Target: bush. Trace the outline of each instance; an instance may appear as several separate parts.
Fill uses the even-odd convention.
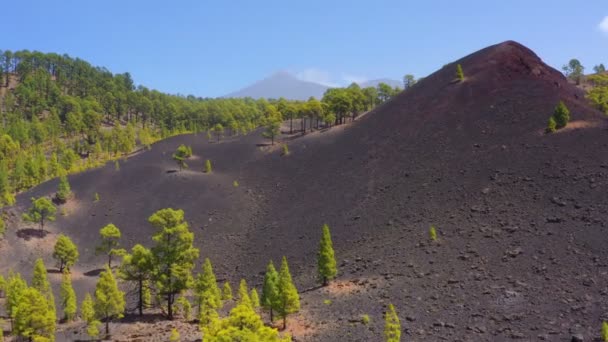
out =
[[[233,181],[233,186],[236,187],[240,186],[239,185],[238,181],[236,180]]]
[[[456,68],[456,76],[459,81],[463,81],[464,79],[464,73],[461,64],[458,64]]]
[[[603,322],[602,325],[602,331],[601,333],[602,337],[602,341],[607,342],[608,342],[608,322]]]
[[[570,111],[562,101],[561,100],[555,109],[553,116],[554,119],[556,124],[556,129],[560,129],[566,126],[570,120]]]
[[[62,175],[60,178],[60,181],[58,186],[58,190],[56,194],[56,197],[59,202],[64,203],[66,202],[71,195],[72,194],[70,185],[66,176]]]
[[[94,196],[94,202],[99,202],[100,200],[100,195],[96,192]]]
[[[552,133],[556,131],[556,122],[553,116],[552,115],[549,119],[547,128],[546,129],[546,133]]]
[[[326,299],[322,302],[326,305],[331,305],[332,303],[333,302],[329,299]]]
[[[437,235],[436,228],[432,225],[431,225],[429,230],[429,234],[430,238],[432,241],[436,241],[437,239]]]
[[[211,173],[212,171],[211,161],[208,158],[205,163],[205,171],[203,172],[207,173]]]
[[[365,314],[361,316],[361,322],[365,325],[369,324],[370,323],[370,319],[369,315]]]
[[[282,155],[284,156],[288,156],[290,153],[289,149],[287,144],[283,144],[282,147]]]

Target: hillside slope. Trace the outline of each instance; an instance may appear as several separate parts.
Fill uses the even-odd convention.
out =
[[[150,243],[147,217],[161,207],[184,208],[203,257],[210,256],[220,279],[235,281],[244,276],[251,285],[260,287],[266,263],[286,255],[303,298],[301,320],[306,322],[307,330],[293,332],[298,341],[382,341],[382,313],[389,302],[397,306],[407,341],[503,341],[512,339],[566,341],[574,334],[595,337],[608,308],[606,235],[608,230],[608,178],[606,118],[586,105],[583,94],[526,48],[514,42],[507,42],[476,52],[437,71],[413,87],[352,124],[290,140],[291,155],[282,157],[277,149],[256,147],[262,140],[257,133],[211,145],[201,136],[180,136],[155,144],[151,150],[132,157],[117,172],[111,165],[70,178],[77,199],[67,216],[57,219],[46,238],[26,241],[15,234],[24,225],[12,220],[7,239],[1,246],[2,259],[13,256],[0,272],[10,267],[28,272],[36,255],[47,255],[58,232],[68,233],[79,244],[82,257],[75,272],[83,275],[76,283],[81,293],[95,282],[94,271],[105,261],[93,253],[97,231],[111,221],[123,230],[127,247],[137,242]],[[315,286],[316,250],[323,223],[330,224],[340,272],[338,283],[327,289],[308,291]],[[572,121],[568,127],[552,135],[543,134],[548,119],[560,99],[572,110]],[[181,143],[191,144],[198,159],[191,161],[191,171],[176,173],[169,154]],[[30,196],[51,194],[57,185],[52,181],[19,196],[15,212],[24,209]],[[211,176],[199,172],[205,159],[212,158],[215,169]],[[427,230],[432,223],[438,228],[439,242],[430,244]],[[454,82],[456,63],[462,64],[467,80]],[[363,313],[373,317],[369,325],[354,323]],[[93,203],[94,192],[101,194],[101,202]],[[236,178],[240,187],[231,185]]]

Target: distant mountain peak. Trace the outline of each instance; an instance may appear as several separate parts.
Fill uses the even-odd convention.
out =
[[[292,100],[306,100],[312,96],[320,99],[328,88],[323,85],[298,79],[294,74],[284,70],[279,70],[271,75],[233,93],[229,94],[223,97],[251,97],[256,99],[261,98],[273,98],[277,99],[281,97]]]

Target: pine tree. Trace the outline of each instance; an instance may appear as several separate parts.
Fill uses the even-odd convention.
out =
[[[62,234],[60,234],[57,240],[54,248],[53,257],[59,265],[59,271],[63,273],[64,267],[69,271],[71,267],[78,261],[79,255],[76,245],[72,242],[70,238]]]
[[[253,288],[250,293],[251,305],[254,310],[259,308],[260,306],[260,301],[258,293],[256,289],[254,288]]]
[[[99,280],[96,286],[95,293],[94,310],[98,318],[105,320],[105,331],[106,335],[109,335],[109,323],[113,318],[122,318],[125,308],[125,304],[124,293],[119,290],[117,283],[110,268],[106,267],[104,271],[101,272]]]
[[[81,305],[81,316],[83,320],[87,323],[87,333],[90,337],[94,338],[98,337],[99,333],[99,327],[102,323],[96,319],[96,315],[94,309],[94,303],[91,294],[87,293]]]
[[[28,287],[26,282],[19,273],[14,273],[11,271],[8,276],[6,294],[6,300],[5,305],[8,316],[11,318],[11,325],[14,329],[14,319],[17,312],[17,307],[20,302],[24,292]]]
[[[194,285],[194,290],[199,311],[201,310],[201,305],[206,300],[205,296],[210,296],[210,302],[216,310],[222,306],[221,297],[221,291],[217,283],[217,280],[213,270],[212,264],[208,258],[206,258],[202,266],[203,270],[202,273],[198,274]]]
[[[227,281],[226,281],[223,286],[222,291],[222,300],[232,300],[233,298],[232,289],[229,282]]]
[[[75,317],[77,309],[77,301],[75,292],[72,286],[71,277],[68,272],[63,272],[61,285],[60,290],[60,294],[61,304],[64,314],[64,318],[66,322],[72,321]]]
[[[3,328],[0,328],[0,342],[4,342],[4,333]],[[4,323],[3,320],[0,319],[0,327],[3,326]]]
[[[6,296],[7,282],[5,278],[0,274],[0,298],[2,298]]]
[[[45,298],[49,306],[49,313],[56,317],[56,309],[54,295],[47,274],[47,270],[42,259],[38,258],[35,263],[33,274],[32,283],[32,287],[38,290]]]
[[[239,286],[238,295],[239,300],[238,301],[239,304],[243,304],[251,306],[252,305],[251,300],[249,296],[249,292],[247,284],[245,280],[246,279],[241,279]]]
[[[205,173],[211,173],[212,171],[212,167],[211,162],[208,158],[205,162]]]
[[[120,244],[121,232],[115,225],[111,223],[100,229],[100,233],[101,239],[100,245],[96,247],[96,253],[100,254],[107,255],[108,259],[108,267],[111,268],[112,266],[112,256],[122,256],[126,253],[124,249],[118,248]]]
[[[191,148],[188,147],[182,144],[178,147],[176,151],[172,156],[172,157],[176,162],[178,165],[180,169],[180,171],[185,168],[189,168],[185,161],[187,158],[191,157],[192,153]]]
[[[157,243],[152,249],[154,264],[154,273],[153,278],[158,287],[159,294],[166,298],[168,318],[173,320],[173,304],[177,295],[191,286],[192,280],[191,272],[194,266],[194,261],[199,257],[199,250],[193,247],[194,236],[188,227],[188,223],[184,221],[184,214],[183,210],[163,209],[158,211],[149,218],[149,221],[157,230],[152,239]]]
[[[461,64],[458,64],[456,68],[456,76],[459,81],[463,81],[465,77],[464,76],[463,68],[462,68]]]
[[[15,335],[34,340],[41,338],[45,338],[53,342],[56,326],[54,313],[49,310],[50,305],[44,295],[37,289],[33,287],[24,289],[15,311],[14,324],[14,331]]]
[[[57,200],[61,202],[61,203],[65,203],[67,200],[71,195],[72,194],[70,185],[66,175],[64,174],[60,176],[60,179],[56,196]]]
[[[330,233],[329,227],[326,223],[321,230],[323,230],[318,255],[318,273],[324,287],[328,285],[329,280],[334,279],[337,273],[337,269],[336,262],[334,254],[333,246]]]
[[[138,243],[132,249],[130,254],[126,254],[123,258],[123,262],[120,267],[118,275],[122,279],[126,281],[137,283],[137,306],[139,311],[139,315],[142,316],[144,307],[150,304],[150,293],[148,283],[151,278],[154,265],[151,251]]]
[[[601,334],[603,342],[608,342],[608,322],[605,322],[605,320],[602,324],[602,329]]]
[[[201,329],[213,323],[217,320],[219,320],[219,316],[214,306],[215,306],[213,296],[209,295],[210,296],[203,296],[203,301],[199,310],[199,325]]]
[[[385,314],[385,326],[384,330],[385,338],[386,342],[399,342],[401,334],[401,328],[400,321],[393,305],[389,304],[388,310]]]
[[[22,217],[24,221],[35,223],[38,223],[40,226],[40,230],[43,231],[45,221],[55,221],[56,208],[52,202],[52,201],[45,197],[41,197],[37,199],[31,198],[32,206],[29,208],[27,213],[24,213]]]
[[[568,108],[566,106],[563,101],[560,101],[556,107],[553,116],[554,119],[556,124],[556,129],[560,129],[566,127],[566,126],[570,120],[570,112]]]
[[[280,304],[277,311],[280,317],[283,318],[283,329],[286,329],[286,319],[288,314],[294,313],[299,311],[300,307],[299,294],[292,280],[286,257],[283,257],[281,267],[279,273],[278,289],[279,289],[278,295]]]
[[[265,275],[264,280],[261,299],[261,304],[263,308],[269,310],[270,318],[271,323],[274,319],[273,314],[273,310],[277,310],[279,306],[279,275],[274,266],[273,262],[271,260],[267,267]]]
[[[177,300],[177,303],[179,307],[180,311],[182,315],[186,321],[190,321],[191,317],[191,309],[192,309],[190,301],[184,296],[180,296]]]

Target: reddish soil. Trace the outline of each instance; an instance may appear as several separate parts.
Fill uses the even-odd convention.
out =
[[[70,235],[80,247],[81,258],[76,271],[86,274],[101,267],[105,258],[93,255],[99,229],[111,221],[123,230],[125,246],[140,242],[149,244],[152,229],[145,220],[157,209],[171,207],[184,209],[203,257],[210,256],[219,279],[228,279],[235,285],[241,276],[259,288],[267,261],[287,255],[296,284],[302,292],[302,314],[294,331],[297,341],[382,341],[383,310],[391,302],[398,309],[406,341],[492,341],[523,340],[569,341],[573,335],[582,334],[587,341],[598,337],[602,320],[608,319],[608,248],[608,134],[605,116],[587,106],[583,92],[567,82],[560,73],[544,64],[532,51],[512,41],[487,48],[446,66],[407,91],[352,124],[288,141],[291,154],[283,158],[277,148],[259,148],[264,141],[258,133],[209,144],[204,135],[175,137],[154,145],[152,150],[133,156],[116,172],[113,165],[70,177],[79,209],[49,225],[50,237],[27,242],[15,235],[24,225],[16,219],[10,225],[7,240],[0,244],[1,272],[12,267],[29,274],[34,258],[42,254],[51,266],[47,244],[59,231]],[[328,289],[315,289],[316,250],[323,223],[330,224],[339,265],[339,283]],[[560,99],[571,109],[573,125],[556,134],[543,134],[548,119]],[[175,167],[170,154],[180,143],[191,145],[198,159],[190,161],[190,172],[166,173]],[[58,183],[53,180],[19,196],[14,212],[22,212],[31,196],[50,195]],[[91,290],[96,276],[75,279],[80,299],[84,289]],[[466,77],[465,82],[454,82],[456,63],[462,64]],[[428,242],[429,224],[437,226],[439,241]],[[212,159],[214,171],[210,176],[201,172],[205,159]],[[360,323],[363,314],[371,316],[369,324]],[[102,201],[93,203],[94,192],[99,192]]]

